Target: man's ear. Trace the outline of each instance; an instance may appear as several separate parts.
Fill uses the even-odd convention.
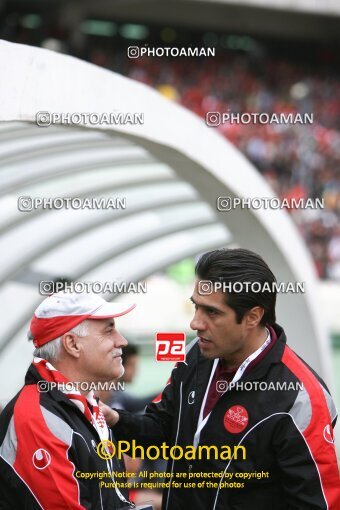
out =
[[[251,328],[256,328],[260,323],[264,314],[264,310],[262,307],[256,306],[251,309],[247,312],[245,316],[246,320],[246,324],[248,328],[253,329]]]
[[[64,348],[67,354],[75,358],[79,358],[82,348],[81,341],[80,343],[79,338],[77,335],[73,333],[68,332],[63,335],[61,340]]]

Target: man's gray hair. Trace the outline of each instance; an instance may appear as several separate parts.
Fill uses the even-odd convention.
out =
[[[33,355],[35,357],[42,358],[51,363],[58,359],[62,345],[61,339],[63,335],[48,342],[42,346],[34,350]],[[68,332],[73,333],[80,337],[83,337],[87,335],[89,331],[89,323],[87,319],[70,330]],[[28,335],[30,338],[30,333]]]

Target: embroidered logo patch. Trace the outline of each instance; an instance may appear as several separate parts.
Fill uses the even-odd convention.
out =
[[[49,452],[42,448],[35,451],[32,457],[32,461],[35,468],[39,470],[43,470],[44,469],[51,463],[51,457],[49,453]]]
[[[191,391],[188,396],[188,403],[189,405],[194,403],[195,397],[195,391]]]
[[[329,443],[334,444],[334,439],[333,432],[332,428],[330,424],[329,424],[325,426],[323,434],[324,436],[325,441]]]
[[[243,406],[235,405],[228,409],[225,414],[223,419],[225,429],[229,432],[235,434],[242,432],[246,428],[248,424],[249,419],[247,410]]]

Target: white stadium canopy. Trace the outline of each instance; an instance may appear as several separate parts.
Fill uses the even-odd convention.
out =
[[[75,280],[107,281],[115,278],[139,281],[177,261],[222,246],[240,246],[254,250],[265,258],[279,281],[305,282],[306,293],[278,295],[278,320],[285,328],[291,345],[330,383],[330,350],[323,326],[320,322],[316,280],[310,255],[288,214],[281,210],[237,209],[226,212],[217,211],[216,202],[218,196],[254,198],[275,196],[266,182],[240,152],[194,114],[167,100],[149,87],[77,59],[46,50],[0,41],[2,77],[0,84],[0,159],[1,163],[0,218],[0,289],[1,307],[0,372],[12,390],[19,387],[33,347],[26,342],[25,333],[33,311],[42,298],[38,292],[38,282],[62,276]],[[144,113],[144,124],[88,125],[38,127],[35,122],[38,111],[49,112]],[[99,210],[46,209],[24,212],[17,210],[18,197],[61,197],[126,197],[126,208]]]

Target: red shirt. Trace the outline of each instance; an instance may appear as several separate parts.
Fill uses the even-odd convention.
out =
[[[210,413],[223,393],[223,391],[218,391],[217,384],[218,381],[225,381],[226,383],[230,383],[234,377],[237,371],[237,369],[230,371],[225,366],[225,361],[222,359],[220,359],[216,368],[215,373],[211,382],[208,393],[205,405],[203,412],[203,419]],[[267,326],[271,337],[271,341],[263,351],[248,365],[243,374],[243,376],[248,373],[253,367],[259,363],[273,346],[277,339],[275,331],[269,326]]]

